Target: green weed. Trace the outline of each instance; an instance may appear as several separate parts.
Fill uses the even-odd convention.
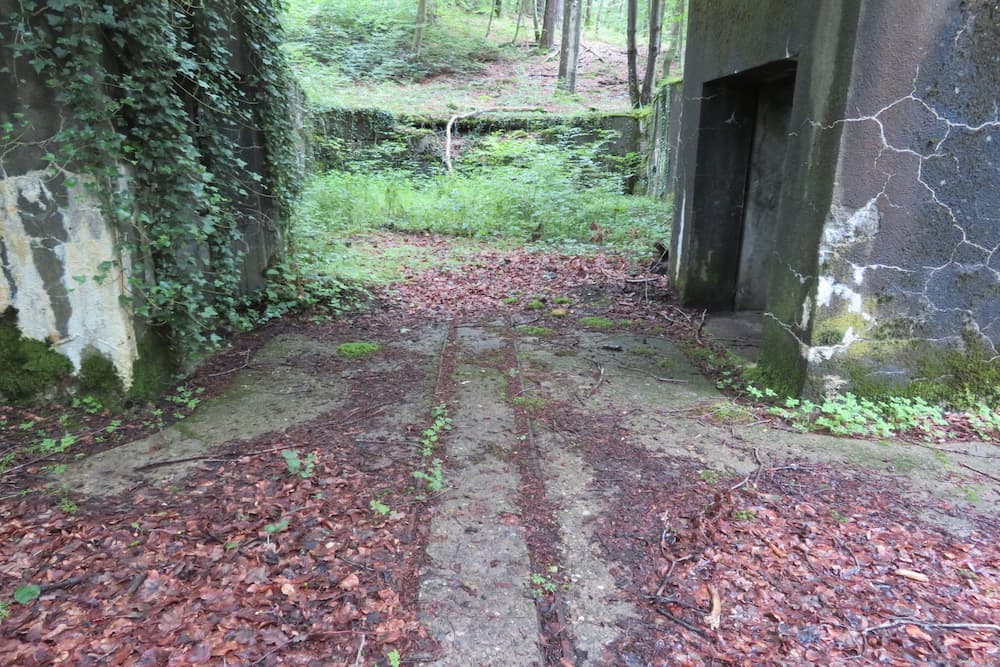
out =
[[[391,508],[387,505],[376,499],[372,499],[369,504],[371,509],[380,516],[386,516],[391,512]]]
[[[413,477],[424,482],[429,490],[433,492],[439,492],[443,487],[443,463],[441,459],[435,458],[432,462],[431,466],[426,470],[417,470],[412,473]]]
[[[555,333],[553,329],[545,327],[531,326],[527,326],[522,329],[524,335],[540,337],[550,336]]]
[[[304,479],[311,478],[314,474],[314,470],[317,459],[316,452],[311,452],[302,460],[296,450],[290,449],[288,450],[283,450],[281,454],[285,462],[288,472],[293,475],[296,475]]]

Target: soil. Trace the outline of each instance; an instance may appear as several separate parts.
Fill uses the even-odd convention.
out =
[[[995,442],[919,443],[855,440],[795,432],[751,407],[723,396],[692,361],[691,351],[706,343],[696,317],[671,304],[663,278],[628,283],[628,264],[614,257],[576,258],[522,253],[483,252],[460,266],[441,266],[384,289],[372,311],[335,322],[304,313],[234,340],[231,349],[206,362],[186,387],[201,394],[194,410],[168,402],[163,424],[143,424],[156,406],[136,408],[106,441],[89,440],[42,461],[20,460],[1,479],[0,585],[6,617],[0,623],[0,653],[14,665],[542,665],[995,664],[1000,662],[1000,548],[997,544],[1000,453]],[[5,407],[9,444],[36,428],[60,432],[57,414]],[[341,342],[377,342],[380,351],[358,360],[336,354]],[[89,429],[98,433],[114,416],[87,415]]]

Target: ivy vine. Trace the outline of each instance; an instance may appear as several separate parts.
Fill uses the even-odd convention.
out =
[[[296,194],[298,163],[290,105],[290,77],[281,50],[278,0],[135,0],[109,3],[105,0],[20,0],[1,28],[15,55],[6,74],[20,86],[41,81],[64,114],[58,131],[43,142],[43,156],[55,181],[79,173],[102,199],[131,259],[131,305],[136,316],[156,327],[167,327],[181,355],[195,354],[216,343],[220,327],[245,325],[241,312],[240,279],[247,243],[243,233],[263,216],[281,234]],[[15,113],[13,118],[0,118],[9,136],[19,136],[15,124],[25,122],[26,113]]]

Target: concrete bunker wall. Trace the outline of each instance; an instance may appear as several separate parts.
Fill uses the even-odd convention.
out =
[[[672,245],[672,270],[680,300],[689,305],[762,311],[764,329],[758,368],[768,384],[786,391],[819,394],[846,387],[876,393],[909,385],[931,395],[934,382],[966,384],[970,360],[1000,378],[1000,291],[1000,223],[997,218],[1000,175],[1000,9],[988,2],[914,3],[876,0],[836,3],[731,2],[700,3],[692,6],[674,181],[675,218]]]
[[[815,392],[843,386],[882,388],[913,383],[930,394],[971,392],[999,398],[996,383],[1000,374],[1000,117],[1000,9],[995,2],[881,2],[867,0],[860,16],[852,81],[845,113],[838,121],[841,144],[833,195],[821,239],[808,355],[809,381]]]
[[[807,368],[800,345],[809,324],[801,312],[814,286],[807,277],[815,274],[819,241],[832,194],[838,151],[838,131],[824,132],[810,122],[811,118],[832,123],[842,116],[849,84],[859,2],[790,4],[774,0],[751,3],[729,0],[691,6],[682,101],[674,117],[678,119],[676,158],[672,167],[675,200],[670,269],[681,302],[716,310],[759,309],[765,325],[762,355],[777,377],[786,378],[781,389],[798,392]],[[784,327],[784,322],[797,322],[800,326]]]

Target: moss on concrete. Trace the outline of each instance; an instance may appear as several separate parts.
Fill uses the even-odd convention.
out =
[[[53,390],[66,381],[73,371],[73,365],[67,357],[55,351],[46,343],[22,337],[12,313],[0,318],[0,393],[13,404],[26,402],[45,392]]]
[[[337,349],[338,356],[349,359],[356,359],[370,356],[378,352],[381,348],[378,344],[368,342],[359,341],[355,342],[342,343]]]
[[[140,399],[153,399],[159,397],[173,382],[179,366],[168,339],[164,333],[154,330],[148,330],[138,340],[138,356],[133,368],[132,384],[127,393],[129,397]]]
[[[95,350],[83,358],[78,375],[79,387],[82,393],[99,398],[104,405],[115,408],[119,406],[124,394],[123,384],[112,362]]]

